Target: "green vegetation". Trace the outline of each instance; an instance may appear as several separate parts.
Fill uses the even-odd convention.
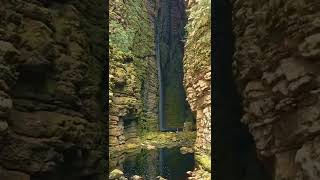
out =
[[[197,3],[191,7],[188,11],[189,15],[188,22],[186,29],[188,34],[187,39],[185,46],[184,69],[187,69],[191,74],[195,74],[199,72],[205,70],[202,68],[206,67],[210,68],[211,64],[211,5],[211,0],[202,0]]]
[[[178,88],[176,84],[171,84],[166,87],[165,88],[165,93],[164,91],[165,97],[164,107],[165,125],[166,123],[165,127],[176,128],[182,127],[185,120],[185,112],[186,112],[185,108],[184,99],[182,99],[182,94],[181,89]]]
[[[157,148],[170,147],[183,146],[187,147],[192,148],[196,137],[196,133],[194,132],[180,132],[176,133],[170,132],[146,132],[141,138],[140,137],[138,142],[132,143],[127,143],[123,146],[116,149],[111,149],[111,151],[133,151],[140,148],[144,149],[148,149],[148,147],[153,147]]]
[[[110,100],[114,97],[124,96],[131,97],[126,99],[131,101],[129,102],[123,103],[122,107],[127,106],[139,120],[139,125],[144,130],[148,130],[148,123],[144,123],[151,118],[141,111],[143,102],[141,97],[143,79],[145,79],[147,75],[147,63],[145,63],[144,58],[153,54],[154,52],[154,30],[153,30],[148,17],[148,13],[144,1],[138,0],[129,0],[124,3],[123,1],[116,0],[114,1],[109,1],[109,64],[110,68],[109,75],[109,92]],[[116,104],[111,100],[109,101],[111,107]]]
[[[110,8],[109,17],[110,15],[109,32],[109,46],[119,48],[121,51],[134,54],[135,57],[144,57],[152,54],[154,50],[154,32],[150,25],[150,19],[149,21],[147,10],[145,6],[144,1],[136,0],[129,0],[124,3],[121,1],[116,0],[116,1],[109,1]]]
[[[155,117],[151,116],[147,114],[143,114],[143,116],[141,116],[139,124],[139,130],[140,136],[144,136],[146,133],[154,131],[158,131],[158,119]]]
[[[211,157],[204,154],[195,154],[195,158],[197,162],[200,166],[202,168],[206,171],[211,172]]]

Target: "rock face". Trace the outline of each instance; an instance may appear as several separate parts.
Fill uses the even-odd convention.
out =
[[[236,61],[234,65],[236,72],[237,80],[243,100],[243,104],[245,113],[241,121],[248,126],[256,144],[256,148],[260,158],[270,170],[274,179],[298,180],[302,179],[309,180],[319,179],[319,154],[317,150],[320,146],[319,142],[320,94],[320,76],[319,71],[320,65],[317,60],[320,56],[320,39],[319,12],[320,4],[315,1],[267,1],[263,2],[236,0],[234,6],[234,30],[237,41],[236,50],[234,57]]]
[[[135,0],[130,0],[125,3],[121,1],[109,1],[110,18],[109,27],[109,59],[109,79],[109,146],[114,149],[128,142],[132,139],[136,139],[139,133],[158,129],[157,115],[158,103],[158,83],[157,70],[155,58],[154,25],[156,2]]]
[[[186,27],[188,32],[187,41],[185,46],[184,67],[184,84],[187,95],[187,101],[189,102],[191,109],[196,116],[197,138],[196,137],[195,147],[196,153],[209,155],[207,160],[210,161],[211,151],[211,59],[210,52],[211,46],[210,41],[211,31],[210,27],[211,25],[210,14],[211,16],[210,7],[210,1],[203,0],[196,2],[187,2],[190,13],[188,23]]]
[[[101,82],[105,57],[105,33],[104,1],[98,0],[90,2],[79,0],[65,2],[57,1],[20,0],[16,1],[1,1],[0,14],[0,179],[21,179],[25,180],[60,179],[66,178],[71,179],[95,179],[104,172],[98,168],[103,159],[102,145],[105,141],[103,133],[104,132]],[[66,172],[62,170],[66,167],[71,168]]]

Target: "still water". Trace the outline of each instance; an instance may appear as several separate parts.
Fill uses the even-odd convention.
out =
[[[186,172],[193,170],[194,166],[194,154],[186,154],[184,155],[180,153],[180,146],[175,148],[165,148],[154,150],[147,150],[143,149],[138,151],[124,154],[116,158],[110,158],[111,162],[110,167],[111,170],[117,168],[123,171],[126,177],[131,177],[135,175],[143,176],[145,180],[156,180],[156,177],[160,175],[161,176],[169,180],[186,180],[187,176]]]

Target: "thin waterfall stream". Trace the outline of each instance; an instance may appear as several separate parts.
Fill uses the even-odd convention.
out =
[[[155,21],[155,46],[158,75],[159,99],[158,115],[159,123],[159,129],[161,132],[168,131],[182,131],[185,122],[192,119],[192,114],[189,106],[186,100],[186,93],[183,85],[184,73],[183,66],[184,48],[184,44],[186,20],[186,15],[184,2],[179,0],[173,1],[163,0],[165,1],[161,1],[161,7],[157,13],[157,17]]]
[[[156,57],[158,73],[159,92],[159,109],[158,113],[159,121],[159,127],[160,131],[164,131],[163,122],[163,96],[162,79],[161,67],[160,56],[160,42],[159,44],[160,38],[160,34],[157,32],[158,28],[156,28]],[[158,26],[156,22],[156,27]]]

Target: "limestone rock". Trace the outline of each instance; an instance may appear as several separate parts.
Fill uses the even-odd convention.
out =
[[[0,117],[3,116],[9,115],[8,114],[10,111],[13,105],[12,99],[5,93],[2,91],[0,91]]]
[[[15,171],[11,171],[0,168],[0,179],[7,180],[30,180],[30,176],[27,174]]]
[[[156,148],[156,147],[152,145],[150,145],[148,144],[146,148],[149,150],[157,149]]]
[[[299,44],[299,49],[302,55],[302,56],[310,58],[315,58],[320,56],[320,33],[316,34],[312,34],[311,36],[306,37],[304,42],[300,45]]]
[[[125,174],[120,170],[118,169],[114,169],[114,170],[110,172],[109,177],[110,180],[114,180],[119,178]]]
[[[160,180],[168,180],[160,176],[157,176],[157,179]]]
[[[316,162],[318,157],[316,149],[318,145],[319,119],[319,93],[316,93],[319,88],[317,62],[320,56],[318,21],[318,12],[319,4],[315,5],[313,1],[301,3],[290,1],[283,2],[277,1],[260,3],[259,8],[256,1],[248,1],[244,5],[242,0],[236,0],[233,9],[234,15],[234,30],[237,41],[234,57],[236,61],[235,73],[236,80],[239,84],[243,83],[239,88],[240,94],[242,94],[244,114],[242,122],[248,126],[255,142],[257,153],[267,163],[268,159],[274,158],[269,166],[275,170],[269,173],[274,175],[273,179],[319,179],[319,166]],[[250,76],[243,75],[248,73],[248,66],[255,73]],[[303,13],[297,10],[297,7],[310,9]],[[282,35],[277,37],[270,37],[271,33]]]
[[[208,7],[210,7],[210,1],[188,1],[187,5],[190,12],[189,17],[194,17],[188,19],[188,26],[190,26],[185,46],[184,61],[184,86],[186,90],[187,100],[190,105],[191,110],[196,116],[196,131],[197,135],[194,149],[195,153],[211,155],[211,74],[210,42],[209,41],[211,35],[210,30],[211,23],[210,18],[210,12]],[[210,174],[211,166],[204,171],[209,171],[208,174]],[[196,177],[200,179],[207,179],[203,177]],[[201,17],[196,14],[201,13]],[[199,34],[201,32],[202,40]],[[201,52],[197,50],[201,48]],[[201,159],[196,159],[197,162]],[[186,150],[184,147],[182,150]],[[194,178],[193,176],[188,178]]]
[[[8,130],[8,125],[6,121],[0,121],[0,134],[2,134],[6,131]]]
[[[100,33],[104,30],[105,18],[92,12],[102,11],[103,7],[99,5],[103,0],[93,2],[50,1],[5,1],[1,3],[0,14],[0,139],[0,168],[0,179],[19,179],[28,180],[32,177],[28,174],[37,175],[39,179],[61,179],[67,177],[71,180],[89,176],[95,176],[104,172],[97,167],[103,156],[99,151],[105,138],[102,132],[103,122],[103,110],[102,105],[98,99],[103,99],[100,95],[103,89],[100,85],[105,54],[104,35]],[[63,166],[68,163],[70,170],[65,174],[61,173],[58,167]]]
[[[185,147],[181,147],[180,150],[180,151],[182,154],[193,153],[194,152],[192,148]]]
[[[144,178],[140,176],[136,175],[134,175],[134,176],[129,179],[132,180],[143,180]]]

